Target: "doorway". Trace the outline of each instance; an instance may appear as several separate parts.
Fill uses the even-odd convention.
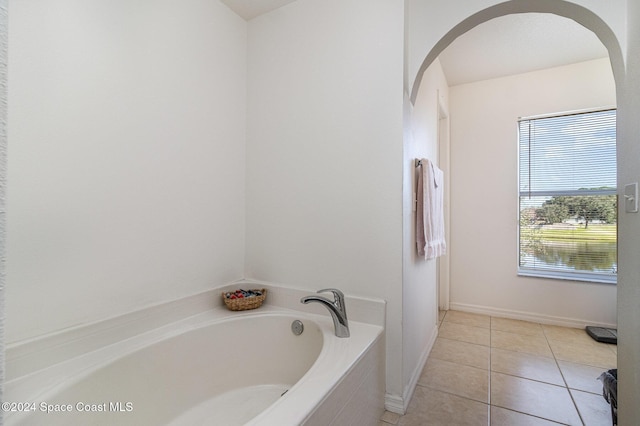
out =
[[[417,96],[422,74],[434,61],[456,38],[482,23],[497,17],[513,14],[533,12],[553,14],[574,20],[597,35],[599,39],[606,47],[608,51],[610,64],[613,71],[617,94],[622,95],[621,87],[625,85],[625,76],[624,57],[617,36],[605,22],[597,15],[591,11],[581,6],[563,1],[539,3],[527,1],[508,1],[503,3],[490,7],[466,18],[448,32],[429,50],[425,60],[420,68],[414,83],[411,87],[410,101],[414,102]],[[622,97],[621,95],[618,103],[623,109]],[[633,353],[628,353],[629,360],[633,358]],[[625,182],[619,181],[618,186],[624,185]],[[455,141],[452,134],[452,145]],[[633,270],[629,276],[633,278]],[[457,119],[452,114],[453,120]],[[630,171],[626,171],[628,176]],[[621,264],[625,263],[622,259]]]
[[[450,210],[450,160],[449,137],[449,114],[438,93],[438,112],[437,126],[438,164],[443,171],[445,183],[444,188],[444,211],[445,235],[449,236],[451,231]],[[436,274],[438,295],[437,296],[439,311],[445,311],[449,310],[450,286],[450,258],[448,253],[438,258]],[[450,246],[447,251],[451,251]]]

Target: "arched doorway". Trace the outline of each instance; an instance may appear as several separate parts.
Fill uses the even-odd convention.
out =
[[[625,68],[623,51],[617,37],[605,21],[591,11],[575,4],[562,1],[547,1],[535,2],[514,0],[490,7],[474,14],[456,24],[436,43],[426,56],[412,84],[408,87],[408,91],[411,104],[415,105],[423,75],[428,68],[451,42],[461,35],[481,24],[497,17],[513,14],[534,12],[535,13],[548,13],[571,19],[594,33],[607,48],[616,84],[616,89],[619,93],[625,79]],[[411,74],[408,78],[414,78]]]
[[[443,156],[451,159],[451,164],[440,163],[440,168],[449,172],[445,192],[449,197],[446,223],[454,228],[455,233],[447,232],[450,248],[447,258],[440,258],[440,267],[450,265],[454,273],[451,283],[455,310],[501,309],[514,311],[511,315],[528,315],[531,321],[571,318],[565,325],[577,326],[592,325],[616,327],[616,286],[590,286],[575,282],[516,276],[515,269],[520,262],[519,250],[512,246],[518,239],[518,222],[513,210],[518,183],[516,129],[519,118],[616,106],[615,85],[606,49],[594,34],[572,20],[552,14],[523,13],[502,16],[478,25],[458,38],[443,51],[431,68],[442,68],[447,80],[452,140],[450,151]],[[551,297],[566,291],[575,302],[566,307],[552,308],[547,301]],[[441,275],[439,281],[440,295],[448,295],[447,275]],[[423,87],[416,101],[416,108],[425,101],[432,89]],[[449,309],[440,296],[440,309]],[[615,155],[615,138],[611,145],[611,155]],[[422,83],[430,86],[431,82],[425,79]],[[615,160],[611,170],[615,174]],[[582,319],[584,324],[576,325]]]

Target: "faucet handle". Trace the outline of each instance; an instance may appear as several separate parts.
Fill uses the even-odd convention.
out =
[[[317,293],[329,292],[333,293],[334,297],[334,302],[346,315],[346,312],[344,300],[344,293],[338,289],[334,288],[325,288],[327,289],[318,290]]]
[[[335,299],[338,300],[344,300],[344,296],[343,292],[338,289],[334,288],[325,288],[327,289],[322,289],[317,291],[317,293],[320,293],[329,292],[333,293]]]

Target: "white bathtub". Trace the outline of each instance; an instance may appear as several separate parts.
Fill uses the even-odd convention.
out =
[[[3,408],[6,425],[67,425],[71,424],[102,425],[281,425],[375,424],[382,410],[384,387],[384,348],[382,327],[351,321],[351,338],[343,339],[335,337],[329,315],[308,314],[265,305],[256,311],[231,312],[220,309],[205,312],[60,362],[42,370],[6,383]],[[304,332],[297,336],[290,330],[293,320],[303,321]]]

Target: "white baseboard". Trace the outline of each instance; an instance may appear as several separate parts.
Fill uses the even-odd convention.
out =
[[[454,310],[506,318],[533,322],[550,325],[554,325],[575,328],[584,328],[587,326],[596,326],[610,328],[617,328],[617,324],[599,323],[582,319],[569,318],[565,317],[553,316],[527,312],[476,305],[451,302],[450,309]]]
[[[404,415],[406,411],[404,403],[403,397],[397,395],[385,394],[385,410],[402,415]]]
[[[385,397],[385,409],[392,412],[403,415],[406,413],[409,404],[413,395],[422,371],[435,342],[438,334],[438,328],[436,324],[433,329],[432,333],[429,339],[411,376],[409,381],[405,387],[402,396],[386,394]]]

